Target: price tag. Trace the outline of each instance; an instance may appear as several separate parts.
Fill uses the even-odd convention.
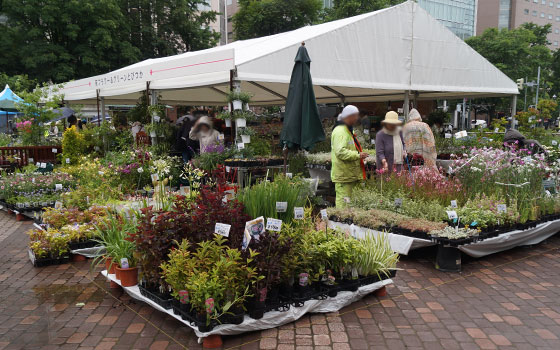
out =
[[[453,208],[457,208],[458,206],[457,207],[457,202],[456,200],[452,200],[451,203],[451,207]]]
[[[507,208],[506,204],[498,204],[497,207],[498,213],[505,213],[507,212]]]
[[[320,211],[321,219],[326,221],[327,219],[328,221],[328,216],[327,209],[323,209]]]
[[[304,208],[302,207],[295,207],[294,210],[294,219],[296,219],[300,220],[304,219]]]
[[[293,177],[293,174],[291,173],[286,173],[286,177],[290,179],[294,178]]]
[[[98,174],[101,176],[105,175],[104,174],[104,172],[102,171],[98,171]]]
[[[40,162],[40,168],[46,169],[45,168],[47,167],[46,163],[42,162],[41,164]]]
[[[281,231],[282,224],[282,220],[271,218],[267,218],[266,226],[266,230],[279,232],[280,231]]]
[[[120,260],[120,264],[122,269],[126,269],[129,268],[129,263],[127,258],[123,258]]]
[[[229,166],[226,166],[225,168],[227,173],[228,171],[228,174],[231,170],[231,167]]]
[[[66,158],[65,162],[67,163],[65,164],[70,164],[70,158]]]
[[[238,150],[242,150],[245,149],[244,143],[242,142],[240,143],[238,143],[237,146]]]
[[[55,184],[55,190],[62,190],[62,184]]]
[[[455,138],[458,139],[463,138],[467,136],[467,132],[465,131],[460,131],[456,133],[455,134]]]
[[[155,122],[159,122],[160,120],[160,116],[155,115],[156,116],[153,116],[154,123]]]
[[[158,181],[159,179],[158,174],[151,174],[151,178],[152,182]]]
[[[369,135],[370,134],[370,130],[368,129],[364,129],[364,134]]]
[[[281,213],[285,212],[287,211],[288,203],[286,202],[276,202],[276,212]]]
[[[60,201],[56,201],[55,204],[55,209],[62,209],[63,207],[62,202]]]
[[[32,164],[33,162],[34,164],[34,158],[28,158],[28,163]]]
[[[371,139],[371,144],[375,145],[376,143],[375,144],[375,139]]]
[[[554,146],[558,145],[558,142],[556,140],[552,140],[552,145]]]
[[[552,196],[550,191],[549,190],[545,190],[546,197],[551,197]]]
[[[447,214],[449,219],[452,220],[457,219],[458,217],[456,211],[446,211]]]
[[[401,114],[405,111],[404,110],[403,108],[397,108],[397,113]]]
[[[55,148],[52,148],[52,153],[56,153],[55,154],[59,151]]]
[[[232,225],[220,223],[216,223],[215,226],[215,233],[226,237],[229,237],[229,233]]]
[[[222,133],[220,133],[218,137],[218,140],[222,141],[225,140],[225,135]]]
[[[447,139],[451,139],[452,138],[452,134],[448,133],[445,133],[445,138]]]
[[[396,198],[394,202],[395,206],[397,207],[401,207],[403,202],[402,198]]]
[[[499,129],[497,126],[494,131],[496,133],[500,132],[499,131]]]
[[[32,178],[32,183],[35,183],[35,178]]]

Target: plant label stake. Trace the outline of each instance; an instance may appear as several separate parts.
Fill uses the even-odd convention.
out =
[[[452,134],[448,133],[445,133],[445,139],[451,139],[452,138]]]
[[[328,216],[327,209],[323,209],[320,211],[321,219],[325,221],[327,221],[328,220]]]
[[[459,207],[457,205],[457,201],[455,200],[451,200],[451,208],[455,208]]]
[[[40,162],[40,168],[46,169],[45,168],[47,167],[46,163],[42,162],[41,164]]]
[[[507,208],[506,204],[499,204],[498,203],[497,208],[498,213],[505,213],[507,212]]]
[[[32,178],[32,183],[35,183],[35,178]]]
[[[55,154],[57,153],[57,149],[56,148],[52,148],[52,153],[56,153]]]
[[[215,233],[226,237],[229,237],[229,233],[232,225],[220,223],[216,223],[215,226]]]
[[[221,141],[225,140],[225,135],[222,133],[220,133],[218,137],[218,140]]]
[[[158,174],[151,174],[151,178],[152,182],[155,182],[159,180]]]
[[[294,219],[296,219],[300,220],[304,219],[304,208],[302,207],[295,207],[294,210]]]
[[[281,230],[282,224],[282,220],[271,218],[267,218],[266,226],[266,230],[280,232]]]
[[[245,147],[243,142],[239,143],[237,145],[238,150],[243,150]]]
[[[70,158],[66,158],[65,162],[67,163],[65,164],[70,164]]]
[[[122,258],[120,261],[121,268],[124,269],[128,269],[129,267],[129,263],[127,258]]]
[[[55,204],[55,209],[57,209],[61,210],[63,207],[62,202],[58,201],[56,201]]]
[[[402,198],[396,198],[394,202],[395,207],[399,208],[401,207],[403,202]]]
[[[370,130],[369,129],[365,129],[363,130],[364,134],[369,135],[370,134]]]
[[[228,174],[231,170],[231,167],[230,166],[226,166],[225,169]]]
[[[556,140],[552,140],[552,145],[554,146],[558,145],[558,142]]]
[[[287,211],[288,203],[286,202],[276,202],[276,212],[281,213],[283,213]]]
[[[448,216],[449,220],[454,220],[458,218],[456,211],[446,211],[446,212]]]
[[[375,139],[371,139],[371,144],[373,145],[377,144],[375,142]]]
[[[34,162],[34,158],[28,158],[28,162],[29,164],[33,164]]]
[[[55,184],[55,190],[62,190],[62,184]]]
[[[286,177],[290,179],[294,178],[293,177],[293,174],[291,173],[286,173]]]
[[[499,129],[497,126],[494,131],[496,133],[500,132],[499,131]]]

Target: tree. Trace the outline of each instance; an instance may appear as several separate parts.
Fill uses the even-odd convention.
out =
[[[37,83],[37,82],[31,79],[26,75],[21,75],[9,76],[6,74],[0,72],[0,91],[6,86],[4,85],[9,85],[12,90],[17,94],[24,92],[28,92],[34,89]]]
[[[334,0],[332,8],[325,10],[325,20],[330,21],[355,16],[361,14],[370,12],[396,5],[405,1],[406,0]]]
[[[306,25],[312,24],[318,20],[322,6],[322,1],[318,0],[239,0],[240,9],[233,17],[234,30],[236,39],[246,39],[270,35],[297,29]]]
[[[208,26],[216,17],[216,12],[199,10],[199,6],[206,5],[206,0],[27,0],[2,0],[0,12],[8,18],[7,24],[2,26],[0,38],[0,71],[9,75],[26,74],[40,82],[62,82],[108,72],[136,62],[142,59],[166,56],[190,50],[196,50],[212,46],[219,36]]]

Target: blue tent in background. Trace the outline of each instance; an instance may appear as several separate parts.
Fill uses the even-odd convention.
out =
[[[7,118],[0,118],[0,128],[7,132],[8,125],[8,121],[10,116],[15,116],[18,114],[16,106],[17,103],[23,102],[23,99],[18,96],[12,91],[8,85],[6,85],[4,90],[0,94],[0,116],[5,115]]]

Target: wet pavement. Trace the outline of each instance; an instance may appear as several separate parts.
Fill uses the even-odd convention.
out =
[[[294,323],[269,330],[224,338],[224,349],[392,349],[560,349],[560,235],[536,246],[517,249],[464,263],[462,274],[437,272],[433,267],[433,254],[429,250],[414,257],[404,257],[399,265],[400,269],[385,298],[369,296],[337,313],[308,315]],[[30,222],[16,222],[13,217],[0,211],[0,349],[201,349],[192,330],[170,316],[156,311],[147,305],[133,300],[119,290],[111,289],[97,271],[91,271],[91,261],[39,268],[34,268],[28,260],[26,231],[32,227]]]

